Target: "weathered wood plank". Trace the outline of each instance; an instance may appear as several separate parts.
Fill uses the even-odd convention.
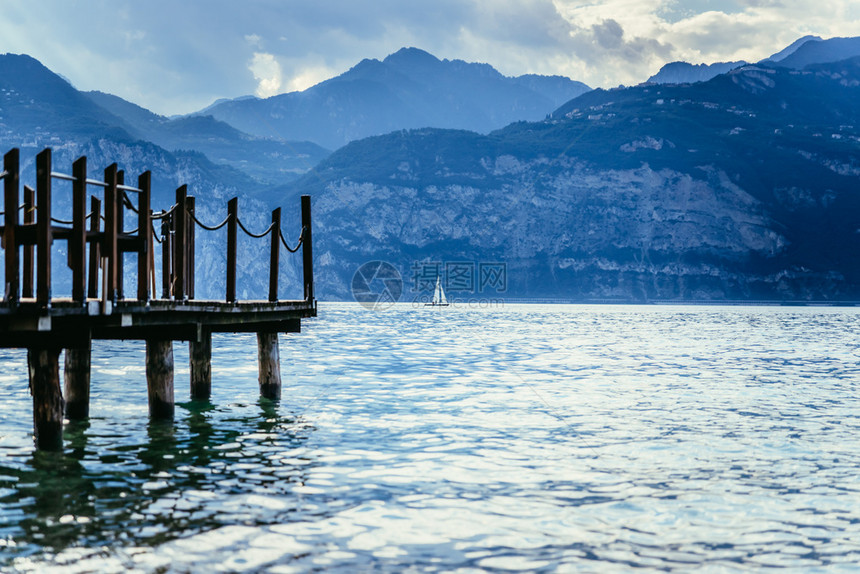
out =
[[[149,281],[151,270],[151,261],[150,252],[152,237],[151,210],[151,172],[147,171],[138,177],[138,187],[141,191],[139,195],[138,210],[138,260],[137,283],[137,300],[146,302],[150,300]]]
[[[87,271],[85,262],[86,252],[86,191],[87,161],[86,157],[82,157],[74,162],[72,172],[74,180],[73,184],[72,231],[68,247],[69,265],[72,271],[72,300],[83,303],[85,297],[85,291],[87,279]]]
[[[4,217],[3,244],[5,251],[5,280],[4,299],[13,303],[19,299],[19,286],[20,280],[18,244],[16,240],[16,233],[19,219],[18,214],[19,192],[19,150],[15,147],[4,155],[4,169],[6,173],[4,180]]]
[[[36,159],[37,197],[37,240],[36,244],[37,260],[37,275],[36,298],[38,303],[43,307],[51,306],[51,249],[52,245],[51,202],[51,176],[52,164],[51,149],[46,149],[38,154]]]
[[[269,301],[277,301],[278,297],[278,275],[279,267],[280,245],[281,213],[281,208],[276,208],[272,213],[272,220],[273,228],[271,233],[270,252],[270,265],[269,288]]]
[[[98,298],[98,276],[100,265],[100,242],[96,240],[91,240],[89,250],[89,263],[87,294],[89,298]],[[101,221],[101,201],[94,195],[91,199],[91,205],[90,228],[88,235],[94,239],[100,237]]]
[[[238,214],[238,198],[232,198],[228,203],[228,213],[227,254],[226,277],[226,299],[228,303],[236,302],[236,276],[237,254]]]
[[[32,298],[34,295],[34,266],[35,244],[31,244],[23,246],[23,279],[21,297],[26,298]],[[24,214],[23,221],[25,226],[34,226],[35,222],[35,190],[28,186],[24,186]],[[21,239],[19,234],[18,241]]]

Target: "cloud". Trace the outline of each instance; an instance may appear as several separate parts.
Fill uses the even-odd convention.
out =
[[[303,91],[338,74],[332,69],[325,66],[312,66],[297,69],[292,75],[291,79],[286,84],[287,91]]]
[[[257,96],[264,98],[270,97],[281,93],[283,82],[283,73],[280,65],[274,56],[268,53],[255,52],[249,66],[248,66],[258,84],[257,88],[255,92]]]
[[[162,114],[185,113],[203,108],[218,98],[250,94],[267,95],[298,89],[349,69],[363,58],[382,58],[404,46],[416,46],[443,58],[490,63],[507,76],[527,73],[562,74],[592,85],[607,87],[641,82],[670,60],[686,60],[695,63],[744,59],[753,61],[769,56],[804,35],[855,36],[860,32],[860,2],[853,0],[558,0],[329,0],[322,2],[267,0],[180,2],[169,0],[91,0],[83,4],[59,0],[4,0],[0,29],[0,50],[32,55],[82,89],[109,91]]]

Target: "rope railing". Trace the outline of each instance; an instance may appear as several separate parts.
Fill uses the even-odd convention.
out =
[[[46,149],[36,157],[36,189],[24,185],[24,205],[20,204],[20,163],[17,149],[6,154],[0,167],[0,178],[7,181],[0,209],[1,222],[18,210],[24,212],[23,223],[3,226],[4,248],[7,289],[3,301],[16,302],[22,297],[35,297],[37,304],[51,305],[51,244],[57,241],[68,241],[68,265],[72,272],[72,301],[83,303],[96,299],[114,303],[127,297],[123,289],[124,255],[138,254],[137,300],[148,301],[156,291],[156,255],[162,254],[162,298],[179,300],[194,299],[195,228],[215,233],[227,226],[227,302],[237,303],[236,278],[242,262],[238,257],[237,230],[254,239],[269,238],[269,301],[278,302],[279,254],[282,248],[293,254],[303,249],[305,301],[313,301],[310,216],[309,196],[302,196],[302,228],[295,247],[289,244],[281,226],[281,208],[272,211],[272,221],[261,233],[255,233],[239,217],[238,197],[227,202],[227,217],[212,226],[204,222],[195,211],[195,198],[187,194],[187,185],[177,189],[176,203],[158,212],[151,210],[150,172],[142,173],[134,186],[125,184],[125,174],[114,164],[105,169],[104,180],[87,178],[86,157],[74,161],[72,175],[52,170],[51,149]],[[72,182],[71,218],[66,219],[52,212],[52,186],[51,180]],[[134,213],[137,224],[134,229],[123,229],[124,224],[135,225],[127,209]],[[139,193],[139,201],[131,198],[130,193]],[[64,203],[59,215],[67,213]]]
[[[201,222],[194,214],[189,212],[189,215],[194,222],[200,227],[208,231],[216,231],[224,227],[231,220],[229,215],[220,223],[214,226],[209,226]]]
[[[136,214],[139,214],[139,209],[135,207],[124,191],[123,192],[122,200],[124,207],[129,209]]]
[[[249,236],[253,238],[262,238],[267,236],[272,231],[275,226],[275,223],[270,224],[266,230],[260,234],[255,234],[251,232],[242,224],[241,220],[237,218],[237,223],[240,229]]]
[[[284,236],[282,230],[279,229],[278,233],[279,233],[281,243],[286,250],[291,253],[297,252],[302,245],[304,240],[304,233],[306,228],[303,227],[297,244],[295,248],[290,248],[286,241]]]
[[[158,233],[153,223],[152,222],[151,227],[151,234],[156,243],[160,244],[163,243],[163,239],[158,238]]]

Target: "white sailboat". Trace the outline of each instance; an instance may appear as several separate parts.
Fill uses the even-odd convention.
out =
[[[441,285],[440,279],[441,278],[437,277],[437,281],[435,286],[433,298],[431,302],[425,303],[425,306],[448,306],[449,304],[447,301],[444,291]]]

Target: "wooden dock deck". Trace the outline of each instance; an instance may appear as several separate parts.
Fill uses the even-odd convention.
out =
[[[69,175],[52,171],[52,150],[46,149],[36,157],[36,189],[25,186],[22,203],[20,191],[19,151],[14,149],[5,154],[2,174],[4,191],[2,241],[5,264],[5,291],[0,307],[0,348],[27,348],[31,387],[34,403],[34,436],[39,449],[62,449],[62,420],[86,418],[89,412],[90,358],[93,339],[133,339],[146,341],[146,373],[151,417],[172,419],[174,410],[173,341],[189,341],[192,398],[208,399],[211,388],[211,334],[218,332],[257,332],[260,394],[277,400],[281,392],[278,333],[300,333],[301,319],[317,316],[314,292],[310,196],[301,197],[301,229],[295,249],[288,245],[281,230],[281,208],[272,211],[272,222],[264,232],[254,234],[241,223],[236,197],[228,202],[224,221],[209,227],[195,217],[195,199],[184,185],[176,190],[176,203],[161,212],[151,211],[151,173],[140,174],[136,187],[125,185],[123,172],[114,164],[105,169],[103,181],[88,178],[85,157],[76,160]],[[226,264],[223,301],[195,299],[195,227],[212,232],[226,226]],[[269,285],[267,301],[241,301],[236,298],[238,230],[256,239],[269,239]],[[304,298],[298,301],[278,299],[278,277],[282,248],[293,254],[301,249]],[[51,258],[56,241],[67,241],[68,265],[72,272],[71,297],[52,297]],[[72,183],[72,221],[65,221],[52,217],[52,181],[64,180]],[[137,256],[136,283],[133,296],[126,292],[122,272],[124,255]],[[137,229],[124,231],[126,209],[136,213]],[[155,244],[161,245],[161,273],[155,273]],[[60,384],[59,355],[64,350],[64,388]],[[102,192],[89,198],[90,212],[86,213],[88,187]],[[159,274],[161,278],[160,298],[154,298]],[[160,237],[154,225],[160,221]]]

